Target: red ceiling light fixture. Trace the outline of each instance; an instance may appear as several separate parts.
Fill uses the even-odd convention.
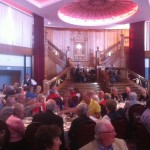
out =
[[[120,22],[135,14],[138,10],[138,5],[130,0],[77,0],[61,8],[58,12],[58,14],[59,18],[65,22],[76,25],[87,26],[96,26],[107,25],[115,23]]]

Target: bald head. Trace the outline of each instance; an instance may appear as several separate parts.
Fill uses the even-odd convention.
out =
[[[129,94],[131,91],[130,87],[126,87],[126,92],[129,96]]]
[[[103,119],[99,120],[96,122],[95,130],[96,138],[99,138],[99,133],[107,132],[113,130],[114,128],[111,123],[110,121]]]
[[[56,108],[56,102],[54,100],[50,99],[46,102],[46,109],[49,110],[53,111],[54,112]]]

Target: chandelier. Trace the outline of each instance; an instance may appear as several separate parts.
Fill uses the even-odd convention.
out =
[[[76,25],[85,26],[96,26],[107,25],[115,23],[120,22],[130,17],[136,13],[138,9],[138,5],[130,0],[77,0],[63,7],[58,11],[58,15],[61,20],[67,23]]]

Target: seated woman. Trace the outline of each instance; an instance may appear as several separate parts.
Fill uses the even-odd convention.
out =
[[[36,150],[59,150],[60,144],[61,146],[61,141],[59,137],[60,137],[61,133],[61,129],[56,125],[44,125],[40,126],[36,133],[35,138]]]
[[[38,113],[42,112],[46,112],[46,107],[45,100],[45,96],[43,94],[39,94],[37,97],[35,104],[38,104],[36,105],[35,106],[32,110],[32,116],[33,116]]]
[[[57,94],[55,89],[51,89],[49,94],[46,99],[46,100],[50,99],[61,98],[59,94]]]
[[[10,138],[8,146],[8,150],[24,150],[25,146],[24,148],[24,141],[23,141],[25,133],[25,128],[24,124],[22,120],[23,119],[25,114],[25,110],[23,105],[19,103],[16,103],[13,108],[13,115],[10,116],[6,121],[6,123],[10,132]]]

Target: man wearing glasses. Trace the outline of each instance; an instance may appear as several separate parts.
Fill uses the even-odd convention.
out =
[[[115,138],[116,134],[115,130],[114,129],[114,128],[110,122],[111,121],[105,120],[99,120],[99,122],[98,120],[96,124],[95,131],[96,139],[92,141],[86,145],[79,149],[80,150],[128,150],[127,146],[124,140]]]

